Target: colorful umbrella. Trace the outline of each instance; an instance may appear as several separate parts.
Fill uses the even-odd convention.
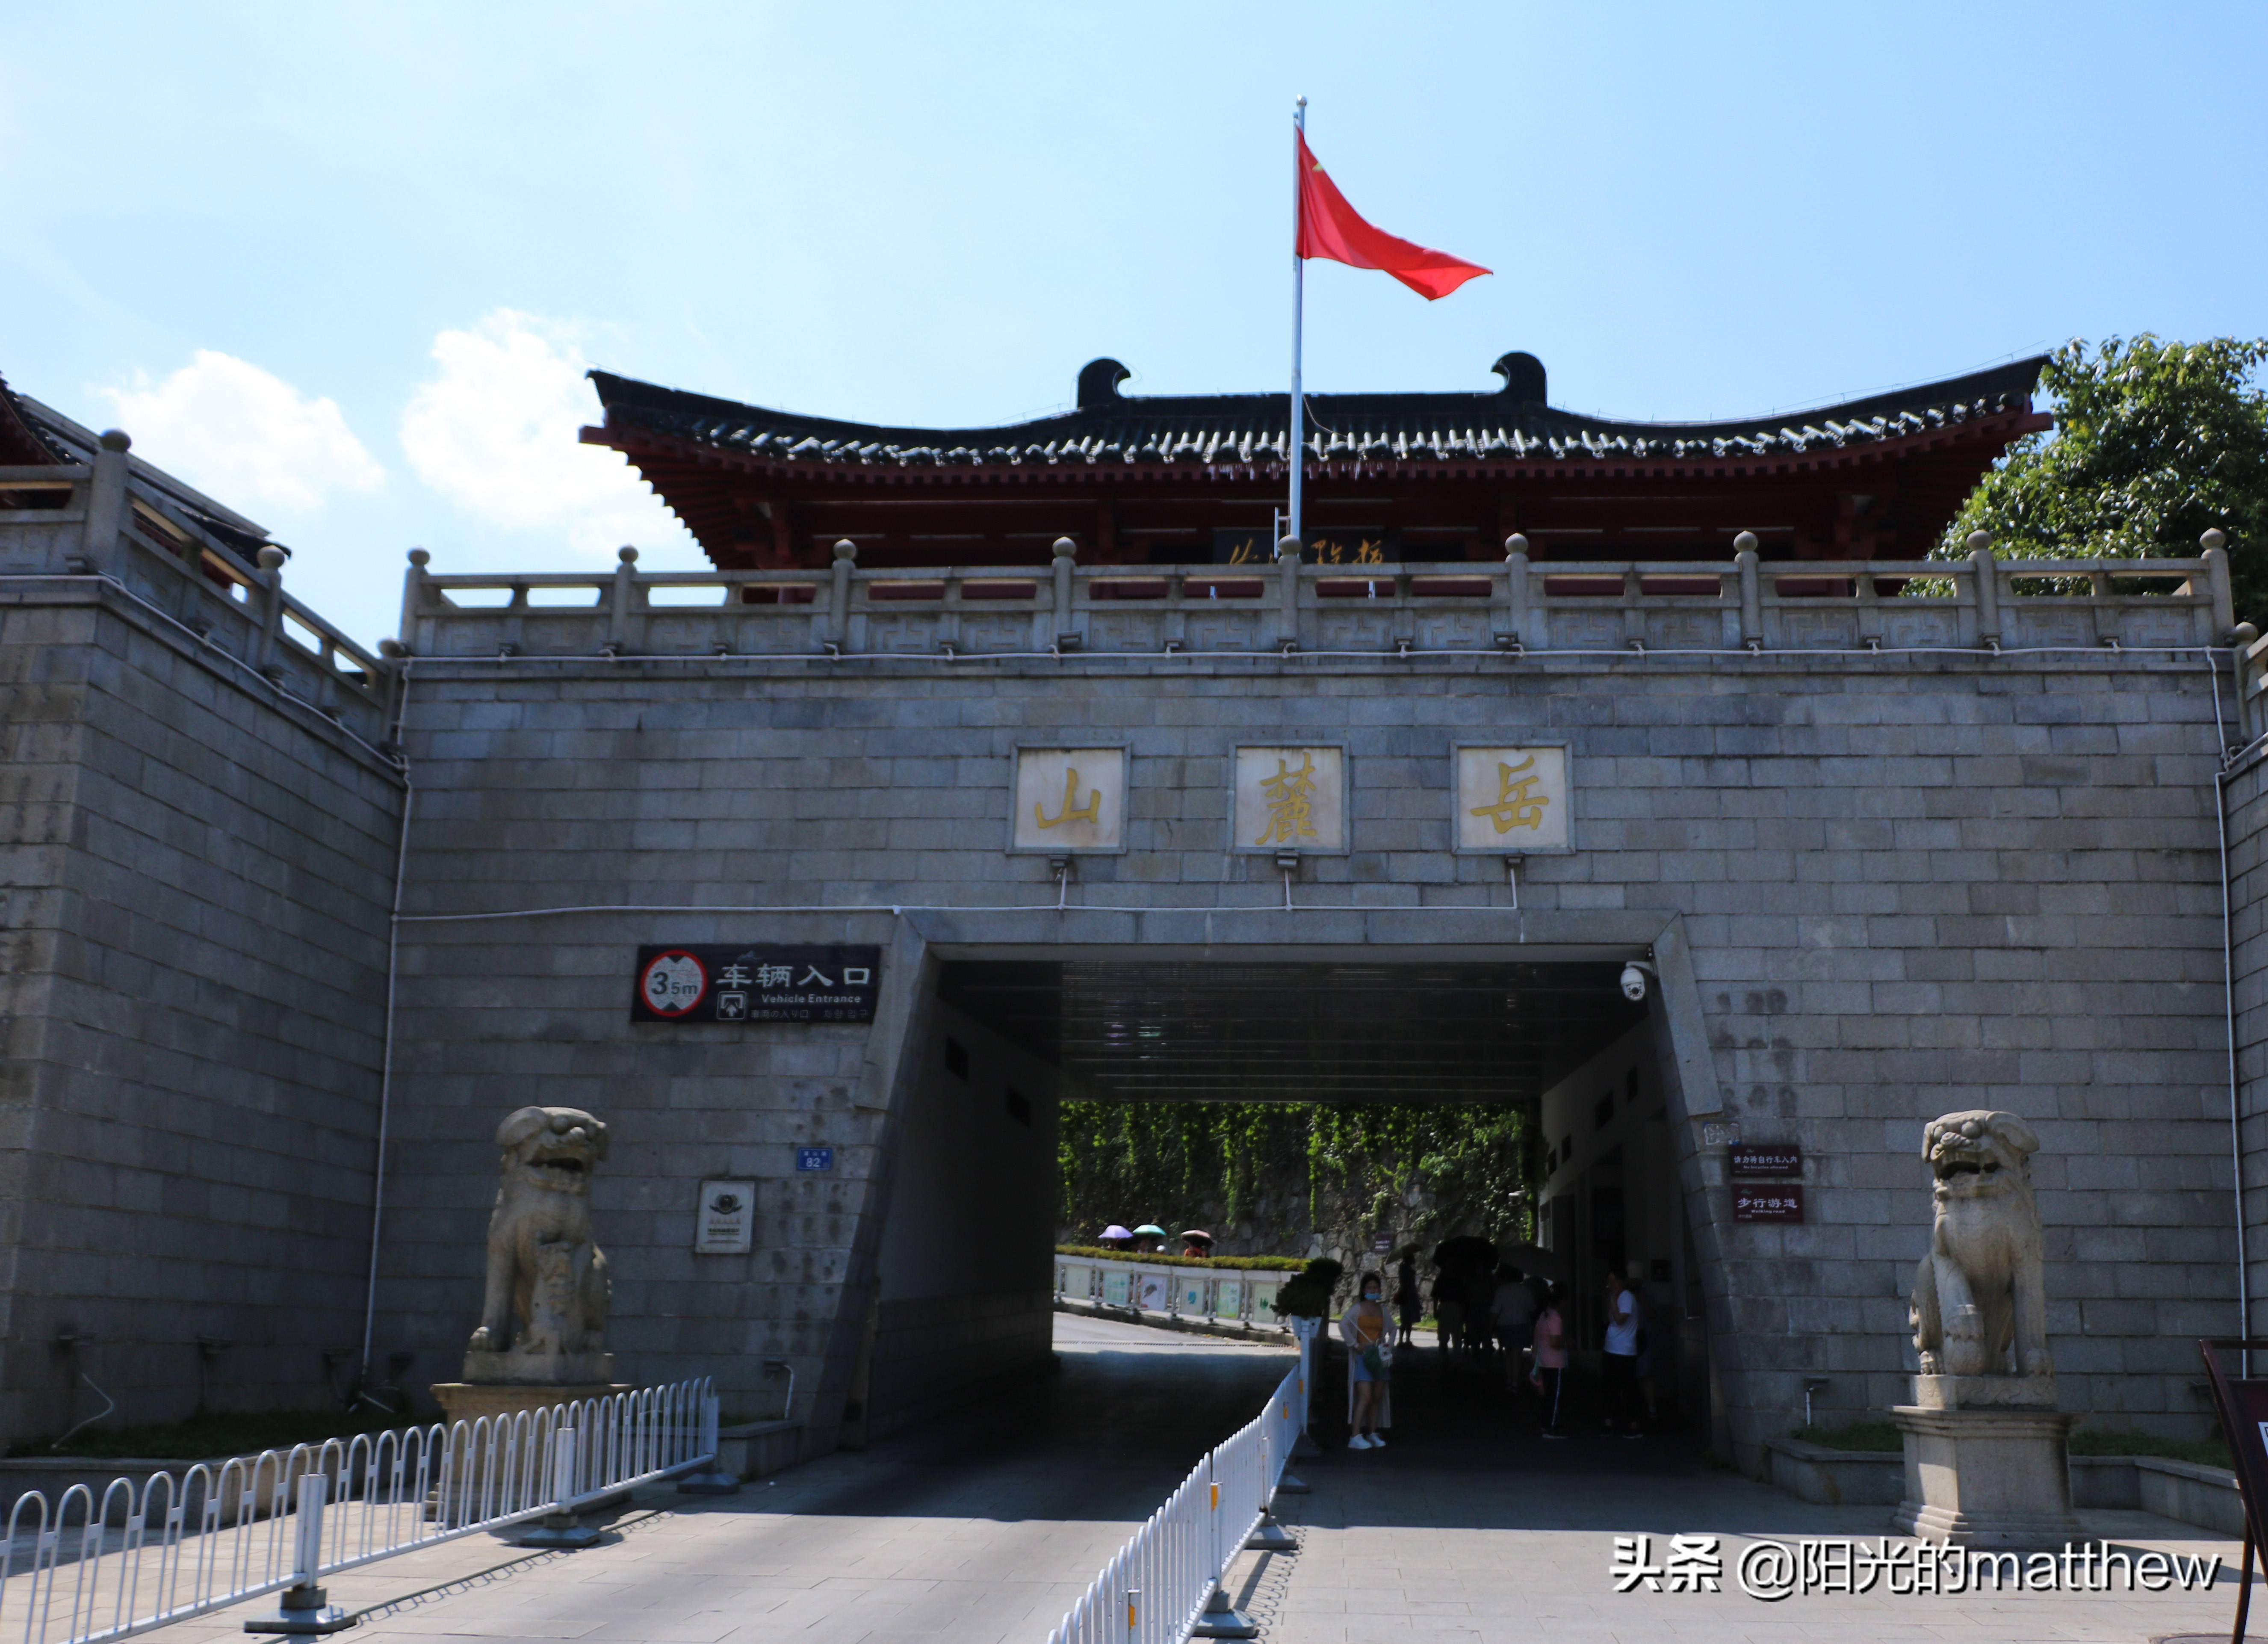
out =
[[[1162,1238],[1167,1236],[1165,1230],[1160,1227],[1153,1223],[1145,1223],[1133,1229],[1133,1236],[1152,1236]]]
[[[1099,1236],[1101,1240],[1127,1240],[1136,1235],[1123,1225],[1114,1223],[1105,1228]]]
[[[1214,1236],[1205,1230],[1193,1228],[1183,1231],[1179,1236],[1187,1241],[1196,1241],[1209,1244],[1215,1242]]]

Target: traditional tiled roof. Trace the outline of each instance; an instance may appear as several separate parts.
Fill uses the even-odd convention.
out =
[[[129,475],[144,496],[160,500],[250,562],[271,539],[266,528],[140,458],[129,455]],[[91,463],[99,439],[94,431],[30,395],[10,394],[8,405],[48,454],[23,461],[40,463]]]
[[[17,396],[9,388],[4,378],[0,378],[0,466],[47,466],[69,461],[60,448],[47,439]]]
[[[1544,367],[1531,356],[1511,353],[1494,365],[1505,386],[1495,393],[1310,394],[1307,450],[1314,461],[1385,464],[1487,461],[1527,464],[1609,461],[1740,461],[1863,447],[2028,411],[2043,359],[2032,358],[1968,375],[1790,415],[1705,424],[1614,421],[1556,409],[1544,403]],[[821,468],[962,468],[1249,465],[1285,460],[1288,395],[1121,396],[1116,386],[1130,373],[1115,360],[1101,359],[1080,372],[1077,409],[1003,427],[947,430],[887,427],[811,417],[685,393],[594,371],[589,374],[606,409],[606,428],[585,438],[620,447],[643,435],[743,455],[764,464]]]

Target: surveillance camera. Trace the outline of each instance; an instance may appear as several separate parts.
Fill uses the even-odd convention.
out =
[[[1619,978],[1621,991],[1625,998],[1632,1002],[1641,1002],[1646,998],[1647,985],[1646,975],[1633,963],[1624,965]]]

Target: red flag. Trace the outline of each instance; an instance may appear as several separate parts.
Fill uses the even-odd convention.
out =
[[[1385,233],[1363,218],[1349,203],[1307,148],[1303,133],[1296,130],[1298,215],[1295,256],[1337,261],[1357,268],[1386,272],[1431,300],[1447,295],[1470,278],[1491,273],[1489,269]]]

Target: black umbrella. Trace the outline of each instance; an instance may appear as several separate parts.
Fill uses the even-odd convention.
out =
[[[1442,1242],[1433,1251],[1432,1264],[1444,1271],[1455,1271],[1476,1267],[1494,1268],[1498,1259],[1496,1247],[1491,1240],[1477,1235],[1456,1235]]]

